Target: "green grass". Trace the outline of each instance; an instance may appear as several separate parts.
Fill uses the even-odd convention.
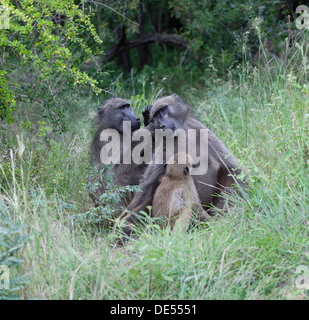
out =
[[[114,230],[99,230],[90,226],[79,226],[72,221],[72,216],[86,211],[92,206],[86,185],[89,168],[89,149],[92,133],[91,125],[96,107],[85,109],[80,117],[77,112],[69,115],[69,132],[48,141],[34,132],[11,125],[5,139],[12,152],[7,147],[1,155],[0,169],[2,186],[0,201],[9,209],[9,217],[13,220],[20,220],[32,238],[17,256],[25,261],[14,273],[20,275],[28,274],[28,284],[18,292],[24,298],[59,299],[308,299],[309,291],[299,290],[295,287],[296,269],[299,265],[309,266],[309,128],[308,46],[304,43],[290,52],[287,61],[276,59],[269,63],[269,68],[253,68],[245,64],[240,66],[228,80],[217,79],[215,75],[205,82],[205,87],[183,89],[176,93],[183,97],[193,106],[199,119],[213,130],[237,155],[250,175],[252,189],[244,199],[233,199],[234,204],[227,213],[214,219],[211,223],[195,226],[185,233],[158,230],[152,223],[138,231],[139,237],[131,240],[124,248],[115,248],[114,243],[116,235]],[[133,96],[140,114],[144,104],[150,100],[149,95]],[[15,137],[18,133],[22,140],[19,145]],[[25,150],[21,156],[22,143]]]

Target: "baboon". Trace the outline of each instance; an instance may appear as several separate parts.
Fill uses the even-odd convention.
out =
[[[98,108],[97,123],[97,129],[92,144],[92,150],[91,167],[100,171],[104,166],[101,160],[100,154],[102,149],[109,141],[100,141],[100,137],[103,130],[110,129],[114,129],[119,133],[120,141],[120,160],[119,164],[112,164],[111,167],[114,177],[113,178],[112,184],[117,186],[134,185],[139,185],[141,177],[143,176],[145,165],[137,165],[132,162],[129,164],[123,164],[123,154],[126,146],[124,145],[123,122],[128,120],[131,124],[131,134],[140,128],[140,120],[133,112],[129,102],[120,98],[111,98],[103,101],[102,106]],[[88,178],[88,182],[90,185],[90,196],[97,207],[100,201],[100,197],[106,190],[106,177],[101,178],[99,173],[95,177],[91,173]],[[118,204],[115,215],[117,218],[121,213],[121,206],[126,206],[132,199],[133,195],[127,194]]]
[[[199,121],[190,115],[191,107],[183,102],[181,98],[175,94],[163,97],[155,101],[151,107],[147,106],[145,112],[149,122],[147,127],[152,133],[156,129],[171,129],[174,131],[178,129],[184,129],[188,138],[188,129],[196,129],[195,138],[198,151],[201,144],[200,133],[200,129],[208,129],[208,169],[206,173],[201,175],[193,175],[192,177],[202,205],[211,208],[207,211],[211,215],[215,214],[215,210],[210,207],[214,206],[220,209],[224,207],[225,201],[222,196],[218,196],[227,191],[233,184],[244,187],[244,183],[235,177],[243,171],[239,167],[238,160],[215,134]],[[125,218],[127,225],[123,230],[125,234],[129,234],[133,231],[130,225],[138,222],[138,212],[142,210],[147,212],[147,206],[151,205],[155,191],[159,184],[160,179],[164,173],[164,166],[154,162],[146,168],[140,184],[143,192],[136,195],[127,208],[128,215]],[[174,152],[177,153],[177,144],[175,141]],[[191,142],[187,141],[187,146]]]
[[[166,163],[166,171],[161,179],[158,187],[155,192],[153,200],[151,213],[152,217],[164,217],[163,228],[169,222],[172,229],[177,225],[185,229],[188,227],[192,218],[192,213],[194,212],[205,221],[210,221],[211,217],[203,209],[200,204],[200,200],[192,177],[190,173],[192,166],[192,159],[187,153],[178,153]],[[183,158],[185,163],[181,164],[180,158]]]

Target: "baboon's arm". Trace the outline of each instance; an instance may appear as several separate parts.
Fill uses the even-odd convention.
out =
[[[185,206],[184,206],[176,213],[171,222],[172,229],[179,228],[183,229],[184,231],[187,230],[188,227],[190,223],[192,216],[192,209]]]
[[[136,195],[129,205],[128,204],[127,210],[131,212],[131,215],[126,220],[131,223],[136,221],[136,215],[140,211],[147,211],[147,206],[152,205],[152,201],[154,196],[155,191],[159,185],[161,177],[165,174],[165,170],[163,165],[151,164],[146,170],[143,181],[141,183],[142,192]]]

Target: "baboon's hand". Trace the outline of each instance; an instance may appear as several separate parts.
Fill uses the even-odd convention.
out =
[[[152,106],[153,105],[148,105],[148,107],[147,105],[142,113],[144,119],[144,123],[145,127],[149,125],[147,124],[149,124],[151,120],[150,115],[150,110]]]

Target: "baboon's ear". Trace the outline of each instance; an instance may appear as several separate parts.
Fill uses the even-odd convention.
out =
[[[103,107],[98,107],[97,111],[98,113],[99,118],[102,119],[103,117],[104,111]]]
[[[182,99],[176,94],[172,94],[172,97],[176,99],[177,100],[182,102]]]
[[[189,169],[186,165],[184,168],[184,173],[187,175],[189,175],[190,171],[189,173]]]

